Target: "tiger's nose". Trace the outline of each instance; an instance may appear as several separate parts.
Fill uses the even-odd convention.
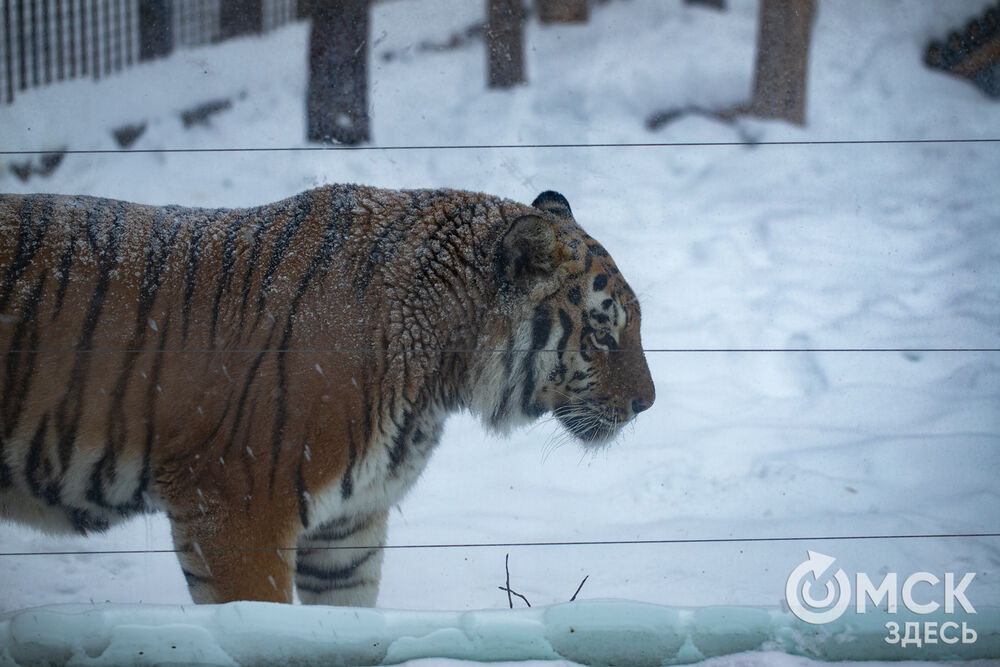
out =
[[[631,402],[632,413],[636,415],[648,409],[651,406],[643,400],[639,398],[634,398]]]

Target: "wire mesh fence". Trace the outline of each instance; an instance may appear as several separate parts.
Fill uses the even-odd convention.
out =
[[[62,81],[84,78],[101,79],[143,61],[167,55],[175,49],[204,45],[245,34],[267,32],[296,19],[298,0],[2,0],[0,11],[0,101],[9,104],[24,91]]]

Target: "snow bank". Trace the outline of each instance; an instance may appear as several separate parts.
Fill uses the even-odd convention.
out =
[[[742,652],[768,650],[832,661],[868,659],[911,660],[915,650],[885,643],[885,612],[843,616],[839,621],[822,626],[808,625],[781,611],[747,607],[714,607],[686,610],[626,601],[585,601],[531,609],[458,612],[421,612],[329,607],[308,607],[249,602],[199,606],[117,605],[59,605],[18,612],[0,623],[0,663],[117,664],[195,663],[208,665],[261,664],[339,664],[362,665],[396,664],[428,657],[483,661],[567,660],[586,665],[646,666],[689,663]],[[1000,608],[980,609],[974,624],[981,629],[975,643],[925,644],[920,650],[920,659],[973,659],[1000,655]],[[891,618],[902,624],[906,620],[894,614]]]

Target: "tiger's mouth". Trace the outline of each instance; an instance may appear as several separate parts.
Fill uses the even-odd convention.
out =
[[[556,409],[555,415],[560,423],[573,435],[588,445],[594,445],[607,443],[617,435],[623,425],[621,421],[609,418],[600,411],[580,404],[570,404]]]

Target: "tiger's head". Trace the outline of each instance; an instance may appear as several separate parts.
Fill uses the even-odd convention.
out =
[[[501,294],[492,330],[503,334],[489,336],[493,349],[504,352],[482,357],[489,360],[479,372],[477,399],[473,405],[488,425],[502,432],[551,412],[562,425],[585,445],[600,445],[611,441],[628,422],[652,405],[656,393],[641,345],[640,330],[641,315],[638,300],[606,250],[578,226],[565,197],[549,190],[539,195],[532,204],[534,210],[514,220],[495,247],[493,272]]]

